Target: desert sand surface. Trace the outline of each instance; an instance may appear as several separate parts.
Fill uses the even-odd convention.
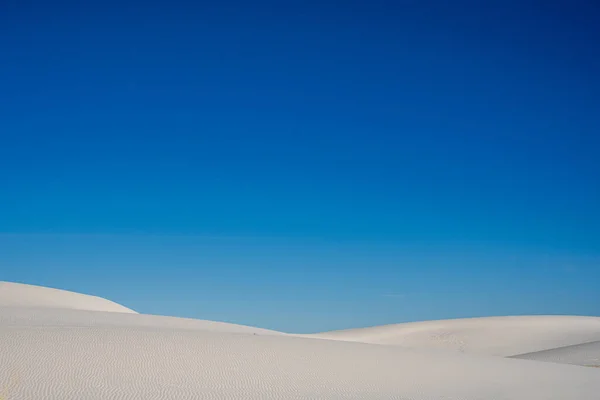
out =
[[[488,355],[461,354],[455,351],[439,350],[435,346],[419,348],[297,336],[233,324],[121,312],[128,309],[103,299],[41,288],[38,296],[35,286],[4,284],[0,286],[0,400],[57,399],[101,400],[105,399],[371,399],[426,400],[591,400],[600,393],[600,369]],[[592,323],[583,317],[562,317],[564,325],[573,322],[575,328],[561,331],[561,341],[572,341],[590,334]],[[46,295],[53,307],[37,303]],[[484,347],[480,339],[476,346]]]
[[[564,316],[510,316],[506,317],[492,317],[415,322],[327,332],[308,336],[319,338],[388,345],[399,345],[404,347],[449,350],[467,353],[502,356],[506,357],[600,340],[600,317]]]

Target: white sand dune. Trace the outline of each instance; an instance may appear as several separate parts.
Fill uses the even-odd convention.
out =
[[[588,342],[600,340],[600,317],[564,316],[511,316],[429,321],[388,325],[327,332],[306,336],[317,338],[390,345],[398,345],[414,348],[441,349],[478,354],[508,356],[534,352]]]
[[[125,400],[202,399],[383,399],[414,400],[591,400],[600,393],[600,369],[490,356],[459,354],[455,352],[328,340],[319,340],[237,325],[179,318],[75,309],[87,305],[85,295],[66,296],[60,291],[54,291],[59,299],[49,299],[55,308],[42,307],[35,301],[27,302],[28,294],[39,300],[33,287],[25,287],[26,293],[16,293],[17,301],[13,301],[4,294],[0,303],[0,400],[90,400],[121,399]],[[12,286],[13,295],[22,286]]]
[[[9,399],[221,399],[384,399],[429,400],[455,399],[466,400],[507,400],[512,399],[535,400],[590,400],[600,392],[600,372],[592,368],[511,359],[440,354],[403,348],[334,341],[315,340],[285,336],[265,336],[195,331],[173,331],[132,328],[101,328],[57,327],[42,329],[27,327],[0,328],[1,357],[0,384]]]
[[[135,311],[106,299],[94,296],[63,290],[32,285],[0,281],[0,307],[15,306],[40,307],[49,308],[60,308],[111,312],[130,313],[136,313]]]
[[[553,349],[514,356],[516,358],[558,363],[578,365],[596,367],[600,367],[600,341],[595,341],[593,342],[585,343]]]

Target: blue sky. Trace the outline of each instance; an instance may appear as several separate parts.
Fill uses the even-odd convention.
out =
[[[142,311],[232,321],[286,330],[310,331],[432,318],[533,313],[566,313],[600,315],[600,295],[594,283],[600,282],[600,77],[598,7],[588,2],[546,2],[543,9],[531,2],[281,2],[109,2],[60,4],[3,2],[0,24],[0,279],[43,284],[102,295]]]

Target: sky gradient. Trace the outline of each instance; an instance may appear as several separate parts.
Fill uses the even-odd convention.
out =
[[[310,331],[444,317],[537,313],[600,314],[600,222],[600,51],[599,7],[590,2],[476,1],[334,2],[129,2],[1,2],[0,13],[0,279],[39,284],[102,295],[140,311],[223,320],[291,331]]]

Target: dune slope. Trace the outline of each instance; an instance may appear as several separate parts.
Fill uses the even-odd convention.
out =
[[[62,309],[53,309],[34,307],[0,307],[0,327],[74,327],[135,328],[141,329],[148,328],[160,330],[199,330],[217,332],[282,335],[282,333],[271,330],[229,323],[195,319],[153,315],[120,313],[95,311]]]
[[[14,306],[29,307],[58,308],[101,311],[110,312],[131,313],[135,313],[135,311],[106,299],[99,297],[63,290],[32,285],[0,281],[0,307]]]

